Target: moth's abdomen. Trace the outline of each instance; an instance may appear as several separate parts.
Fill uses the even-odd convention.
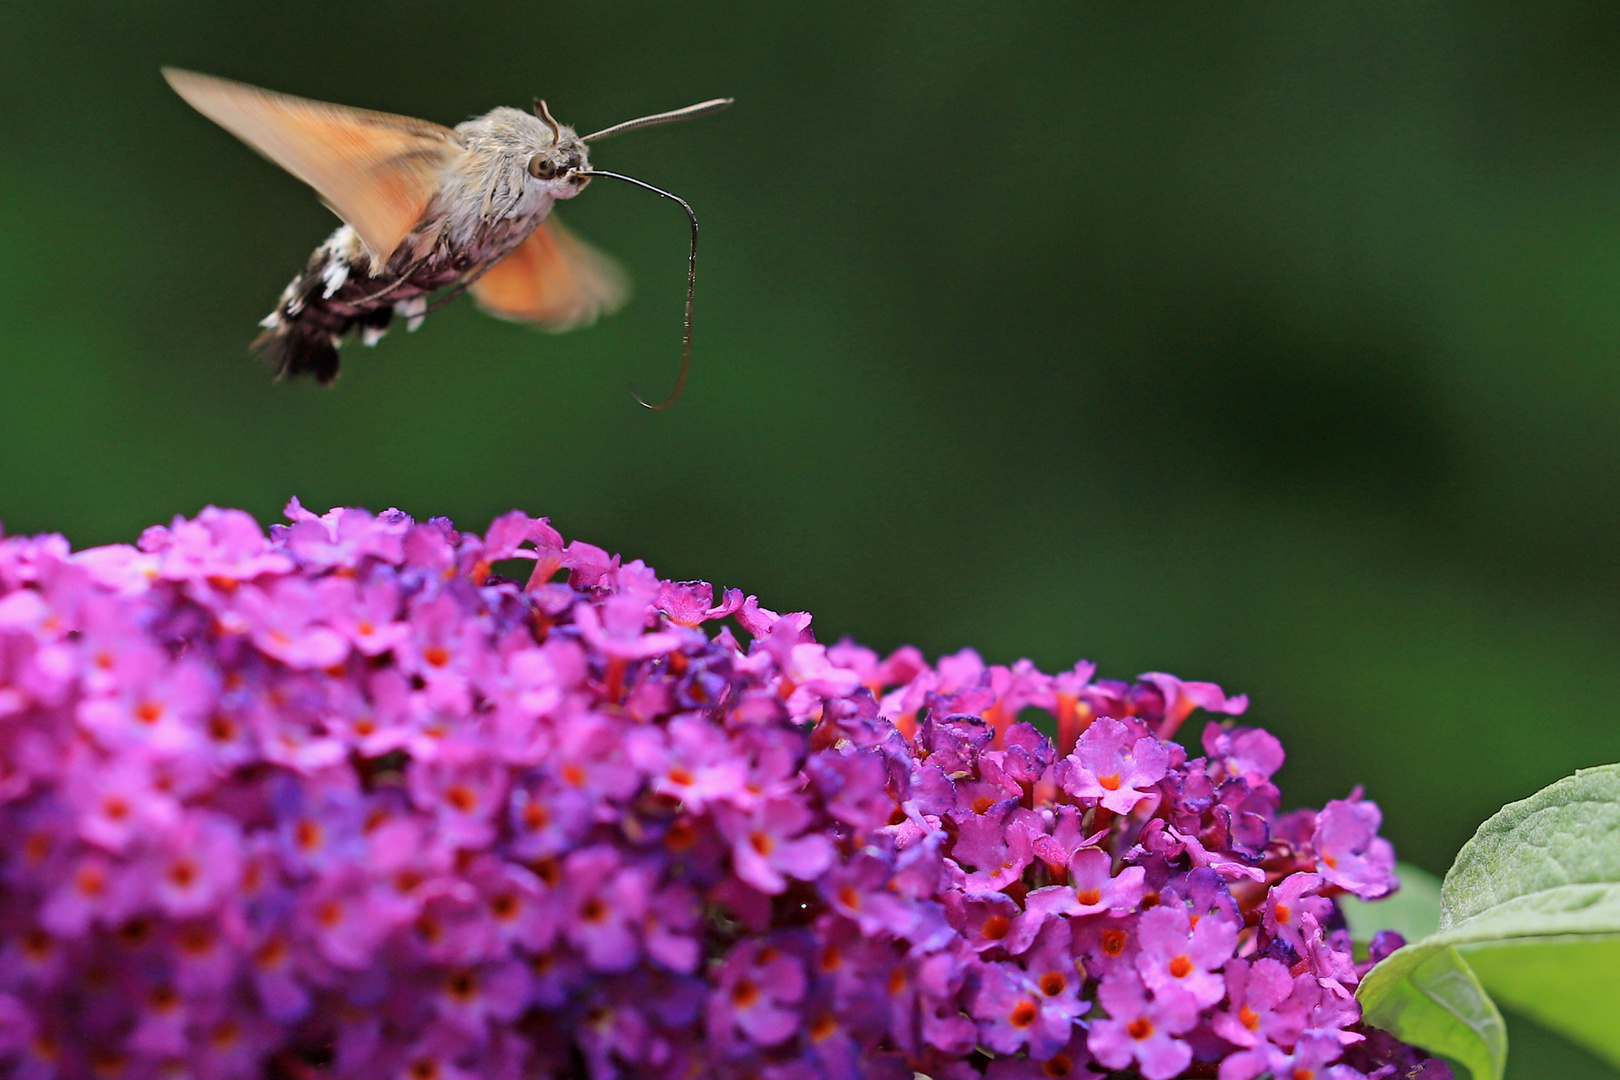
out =
[[[499,220],[462,243],[452,243],[438,231],[439,240],[424,249],[407,240],[380,273],[374,274],[360,238],[350,226],[342,226],[317,249],[283,293],[274,311],[260,323],[265,328],[251,348],[272,366],[278,378],[311,374],[323,385],[332,382],[339,370],[338,347],[356,330],[366,345],[376,344],[396,314],[405,319],[408,330],[416,330],[426,313],[428,294],[465,281],[479,269],[506,256],[533,231],[540,218]]]
[[[332,382],[339,370],[338,348],[349,334],[358,331],[369,346],[381,338],[397,310],[410,317],[413,330],[425,308],[425,294],[460,277],[461,270],[436,259],[388,266],[381,275],[372,278],[368,259],[355,231],[344,225],[314,252],[300,273],[286,287],[274,311],[261,322],[265,330],[252,342],[252,350],[272,367],[278,379],[310,374],[322,385]]]
[[[268,326],[251,342],[252,351],[272,367],[278,379],[310,374],[322,385],[332,383],[339,371],[338,345],[351,327],[360,326],[372,343],[379,337],[393,316],[392,306],[382,306],[367,312],[361,317],[351,320],[342,330],[334,331],[321,324],[326,321],[307,318],[289,320],[279,318],[276,325]]]

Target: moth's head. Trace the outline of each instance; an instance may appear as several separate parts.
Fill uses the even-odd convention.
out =
[[[566,199],[578,194],[589,182],[590,177],[577,174],[589,168],[586,143],[570,128],[560,125],[551,115],[544,101],[536,98],[533,111],[543,127],[542,136],[527,160],[527,171],[532,183],[542,184],[553,198]]]

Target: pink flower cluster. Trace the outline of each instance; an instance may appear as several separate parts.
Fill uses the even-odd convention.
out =
[[[931,666],[912,648],[882,659],[855,644],[818,645],[806,614],[777,615],[739,592],[668,580],[514,512],[481,537],[391,511],[308,513],[295,502],[268,538],[248,514],[211,509],[123,545],[74,552],[60,536],[0,540],[0,1073],[20,1080],[670,1078],[1097,1078],[1104,1070],[1145,1077],[1447,1077],[1446,1067],[1361,1024],[1352,990],[1360,974],[1335,896],[1381,897],[1396,885],[1376,806],[1355,794],[1318,811],[1279,812],[1280,744],[1261,729],[1209,722],[1197,757],[1171,737],[1194,710],[1237,716],[1247,701],[1159,673],[1132,684],[1095,679],[1089,663],[1053,676],[960,653]],[[498,575],[519,560],[526,583]],[[1056,741],[1026,720],[1044,715]]]

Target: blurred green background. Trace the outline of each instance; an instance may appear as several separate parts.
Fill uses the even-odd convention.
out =
[[[779,610],[811,609],[820,636],[1063,665],[1087,655],[1116,677],[1159,668],[1252,694],[1252,716],[1285,738],[1287,796],[1315,804],[1364,782],[1402,856],[1439,873],[1484,816],[1578,767],[1620,759],[1620,55],[1620,8],[1602,3],[1176,6],[239,2],[10,5],[0,19],[0,513],[9,532],[62,530],[79,546],[134,538],[143,526],[217,502],[275,520],[287,498],[447,515],[474,529],[513,506],[550,516],[563,532],[648,561],[668,575],[742,586]],[[635,406],[625,384],[659,397],[675,375],[686,233],[675,208],[623,185],[597,184],[562,216],[631,269],[640,291],[626,311],[591,330],[554,338],[484,318],[463,301],[370,352],[351,346],[337,387],[273,383],[245,350],[257,320],[334,221],[309,192],[185,106],[158,78],[160,62],[446,123],[539,94],[581,131],[723,93],[739,100],[728,114],[601,143],[595,162],[681,192],[703,218],[694,376],[684,402],[662,415]],[[1514,1076],[1616,1076],[1532,1030],[1518,1026]]]

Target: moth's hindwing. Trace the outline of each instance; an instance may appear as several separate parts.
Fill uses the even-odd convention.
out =
[[[561,226],[554,213],[514,250],[471,285],[470,290],[485,311],[500,318],[534,324],[551,331],[563,331],[593,322],[599,315],[617,310],[629,296],[628,278],[615,261],[580,240]]]

